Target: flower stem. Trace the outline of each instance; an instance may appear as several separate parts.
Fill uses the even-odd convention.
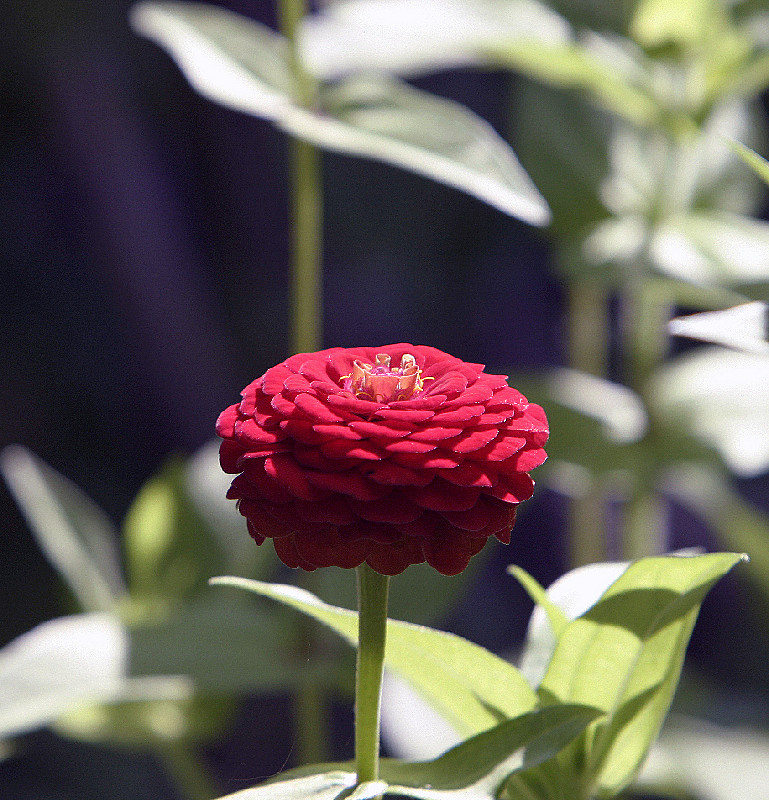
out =
[[[356,769],[359,783],[377,780],[379,773],[379,758],[381,690],[385,649],[389,577],[380,575],[365,563],[357,569],[358,588],[359,630],[356,677],[355,716],[355,753]]]
[[[316,147],[298,139],[289,138],[289,173],[291,204],[291,305],[292,309],[291,346],[293,352],[311,352],[320,349],[322,341],[322,186],[320,154]],[[295,98],[299,104],[308,107],[312,106],[316,89],[315,81],[303,69],[296,44],[297,25],[308,10],[307,0],[280,0],[278,5],[280,28],[290,45]]]

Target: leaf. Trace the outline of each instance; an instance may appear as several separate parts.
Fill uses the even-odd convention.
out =
[[[687,644],[703,598],[716,581],[745,557],[737,554],[722,553],[688,557],[649,558],[633,563],[592,608],[571,623],[561,636],[539,691],[542,697],[555,702],[592,705],[607,713],[607,721],[598,723],[587,735],[585,756],[588,778],[596,784],[600,794],[615,795],[631,781],[660,729],[677,684]]]
[[[491,42],[520,39],[542,43],[558,43],[569,37],[570,27],[564,18],[543,4],[529,0],[348,0],[343,3],[330,3],[322,6],[319,12],[305,17],[300,28],[299,43],[305,65],[312,74],[326,80],[359,71],[380,71],[404,76],[487,62],[485,48]]]
[[[571,620],[588,610],[627,567],[627,563],[600,563],[579,567],[558,578],[545,592],[538,583],[536,592],[532,592],[523,584],[537,604],[530,619],[520,660],[521,671],[532,686],[538,686],[545,674],[558,641]],[[511,567],[507,570],[523,583],[522,578],[525,573],[519,567]]]
[[[739,476],[748,477],[758,475],[769,469],[769,360],[765,356],[733,351],[718,347],[703,347],[679,357],[659,369],[650,384],[648,395],[654,404],[657,418],[673,432],[685,432],[717,451],[730,469]],[[724,426],[723,397],[729,397],[728,427]]]
[[[305,108],[294,99],[287,43],[279,35],[245,18],[218,7],[186,2],[141,2],[134,9],[131,19],[136,30],[166,48],[198,91],[214,102],[273,121],[281,130],[317,146],[350,155],[381,160],[460,189],[507,213],[535,225],[546,225],[550,216],[548,207],[506,143],[487,122],[459,104],[419,91],[391,77],[359,76],[320,88],[312,108]]]
[[[656,269],[675,278],[705,285],[736,285],[766,282],[769,278],[769,222],[744,216],[715,211],[703,211],[667,217],[654,231],[650,247],[650,256]]]
[[[722,21],[723,12],[719,5],[712,0],[642,0],[637,5],[630,29],[632,37],[646,48],[658,47],[671,43],[686,46],[696,45],[706,39],[712,31],[715,24]]]
[[[583,731],[600,714],[594,709],[581,706],[563,705],[537,710],[504,722],[459,744],[434,760],[422,762],[403,762],[384,758],[380,764],[380,780],[359,785],[352,794],[343,796],[362,800],[383,795],[405,796],[424,800],[493,800],[500,786],[509,775],[525,766],[533,766],[552,757]],[[284,773],[275,781],[227,796],[233,800],[298,800],[309,797],[338,797],[344,790],[356,786],[356,776],[349,761],[337,764],[313,765]],[[320,767],[328,771],[320,774],[306,774]],[[336,786],[337,794],[330,794]]]
[[[131,595],[135,603],[135,612],[139,612],[139,604],[143,604],[146,613],[152,616],[163,615],[167,604],[176,602],[204,588],[209,577],[223,566],[224,558],[220,549],[185,492],[185,465],[179,459],[171,458],[160,471],[144,484],[128,511],[125,519],[123,533]]]
[[[96,613],[76,615],[46,622],[14,640],[0,651],[0,738],[17,735],[51,723],[64,714],[83,704],[111,703],[129,700],[162,699],[184,699],[190,695],[192,688],[190,681],[181,676],[159,675],[133,679],[128,673],[129,643],[128,632],[119,620],[110,614]]]
[[[13,445],[5,448],[0,456],[0,467],[11,491],[44,554],[65,580],[83,609],[89,611],[110,611],[126,593],[116,544],[118,535],[105,514],[78,487],[47,465],[23,446]]]
[[[601,38],[594,34],[583,43],[573,42],[546,44],[526,40],[505,42],[489,47],[489,58],[500,66],[515,70],[556,87],[583,90],[603,108],[636,125],[646,126],[655,123],[660,113],[654,98],[636,85],[642,76],[641,67],[607,40]],[[616,57],[612,59],[603,51],[608,47]]]
[[[301,678],[336,684],[339,671],[338,653],[312,655],[303,648],[300,627],[282,608],[272,607],[255,614],[253,605],[221,594],[209,592],[200,597],[187,601],[165,619],[146,621],[130,625],[130,673],[135,676],[177,674],[188,676],[200,690],[221,694],[293,689]]]
[[[668,323],[668,330],[670,334],[722,345],[743,352],[764,355],[769,355],[769,305],[756,301],[716,311],[703,312],[675,318]]]
[[[557,640],[568,624],[569,619],[559,605],[551,600],[544,588],[541,584],[522,568],[512,564],[508,569],[508,573],[516,578],[536,605],[540,606],[545,614],[551,629]]]
[[[769,162],[753,150],[740,142],[734,140],[730,140],[726,142],[730,147],[763,181],[769,185]]]
[[[514,717],[532,709],[537,698],[520,673],[511,665],[481,647],[454,635],[404,622],[388,620],[385,665],[405,679],[443,716],[462,733],[476,733],[487,729],[505,717]],[[310,593],[293,586],[272,584],[231,577],[213,578],[211,584],[239,587],[280,602],[312,617],[335,631],[351,644],[357,645],[357,613],[328,605]]]

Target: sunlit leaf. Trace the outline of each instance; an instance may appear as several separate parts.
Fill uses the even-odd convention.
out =
[[[306,16],[300,29],[300,49],[307,67],[314,75],[327,79],[358,71],[382,71],[403,75],[483,63],[486,59],[485,46],[501,40],[521,40],[553,44],[567,40],[571,30],[565,19],[543,4],[530,0],[348,0],[323,6],[318,13]]]
[[[538,686],[546,672],[558,640],[565,630],[569,622],[589,609],[603,593],[627,568],[628,563],[600,563],[579,567],[567,573],[550,585],[546,592],[540,587],[534,592],[527,590],[537,604],[530,619],[520,660],[521,671],[533,686]],[[525,574],[519,567],[512,567],[507,570],[526,586],[522,579]]]
[[[126,592],[117,551],[118,535],[108,518],[78,487],[50,467],[25,448],[15,445],[3,449],[0,464],[5,479],[44,554],[65,580],[83,609],[89,611],[110,611]]]
[[[320,87],[311,109],[296,103],[286,42],[274,32],[225,9],[198,3],[174,2],[143,2],[134,8],[132,20],[136,30],[167,48],[197,91],[217,103],[271,120],[282,130],[317,146],[343,153],[384,161],[460,189],[503,211],[533,224],[545,225],[550,216],[548,207],[507,144],[487,122],[459,104],[419,91],[393,78],[370,75],[355,76],[332,85]]]
[[[670,334],[726,346],[743,352],[764,355],[769,355],[769,305],[757,301],[717,311],[703,312],[676,318],[670,321],[668,328]]]
[[[659,109],[653,98],[641,87],[644,77],[641,65],[633,62],[632,58],[605,39],[594,36],[584,42],[568,42],[557,44],[544,44],[527,40],[504,42],[489,47],[489,57],[498,64],[558,87],[582,90],[604,108],[637,125],[650,125],[657,119]],[[607,48],[614,55],[613,59],[608,57]]]
[[[94,613],[62,618],[44,623],[14,640],[0,651],[0,738],[16,735],[52,723],[61,716],[84,704],[112,703],[133,700],[166,699],[178,700],[189,697],[192,689],[191,682],[183,676],[159,675],[132,678],[129,672],[129,633],[116,617],[103,613]]]
[[[760,176],[765,183],[769,184],[769,162],[750,148],[739,142],[733,140],[727,143],[737,155]]]
[[[720,347],[703,347],[672,360],[659,370],[651,382],[649,395],[654,405],[658,419],[672,430],[685,431],[718,452],[730,469],[740,476],[754,476],[769,470],[769,360],[763,355],[728,350]],[[724,420],[723,397],[729,397],[728,424]]]
[[[656,47],[671,43],[682,45],[693,45],[704,40],[711,31],[723,12],[721,4],[715,0],[641,0],[637,5],[631,25],[631,35],[640,43],[646,47]]]
[[[487,729],[504,717],[515,717],[532,709],[536,702],[535,695],[521,674],[511,665],[481,647],[454,635],[404,622],[388,620],[385,665],[405,679],[443,716],[462,733],[475,733]],[[293,586],[272,584],[229,577],[212,579],[213,584],[239,587],[288,605],[331,628],[353,645],[357,644],[357,613],[328,605],[310,593]]]
[[[650,249],[650,256],[656,268],[667,275],[687,281],[704,284],[735,285],[769,281],[769,223],[762,220],[714,211],[667,217],[654,231]]]
[[[713,584],[745,557],[736,554],[722,553],[698,556],[649,558],[633,563],[589,610],[570,624],[559,639],[554,654],[539,690],[544,699],[592,705],[606,712],[608,721],[598,723],[587,735],[584,754],[588,780],[596,783],[601,794],[614,795],[631,781],[660,729],[677,685],[686,647],[703,599]]]
[[[382,795],[411,797],[421,800],[494,800],[500,786],[509,775],[522,767],[535,765],[552,757],[583,731],[601,713],[590,707],[566,705],[538,710],[504,722],[463,742],[434,760],[422,762],[402,762],[385,758],[380,765],[380,780],[362,784],[346,797],[364,800]],[[226,796],[232,800],[293,800],[336,797],[345,790],[356,786],[356,776],[349,761],[337,764],[314,765],[284,773],[275,781]],[[317,775],[319,767],[326,771]]]

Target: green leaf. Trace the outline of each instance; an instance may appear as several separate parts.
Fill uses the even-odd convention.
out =
[[[601,712],[585,706],[563,705],[538,710],[506,721],[465,741],[433,760],[422,762],[402,762],[384,758],[380,765],[380,780],[359,785],[353,793],[344,796],[361,800],[382,795],[403,796],[426,800],[494,800],[499,788],[509,775],[524,767],[530,767],[551,758],[583,731]],[[272,800],[279,798],[298,800],[309,797],[338,797],[344,790],[356,786],[356,776],[349,761],[337,764],[313,765],[284,773],[276,781],[227,796],[233,800]],[[326,771],[320,774],[306,774],[321,767]]]
[[[702,601],[713,584],[745,557],[737,554],[721,553],[698,556],[647,558],[632,564],[591,609],[570,624],[560,638],[547,672],[540,687],[540,695],[549,701],[591,705],[604,711],[609,719],[598,723],[587,735],[585,752],[587,775],[602,794],[615,795],[631,781],[659,732],[677,684],[687,644]]]
[[[460,732],[473,734],[487,729],[506,717],[514,717],[533,709],[537,698],[526,681],[514,667],[481,647],[454,635],[404,622],[388,620],[385,664],[403,678]],[[231,577],[213,578],[211,584],[239,587],[282,603],[310,616],[335,631],[353,646],[357,645],[357,613],[328,605],[310,593],[293,586],[272,584]]]
[[[568,624],[568,618],[561,608],[549,598],[548,594],[542,585],[527,572],[519,566],[513,565],[508,568],[508,572],[516,578],[529,595],[532,600],[544,610],[552,631],[557,639],[565,629]]]
[[[225,9],[198,3],[174,2],[141,2],[133,9],[132,20],[135,29],[167,49],[195,88],[207,98],[232,108],[271,120],[284,131],[317,146],[350,155],[381,160],[460,189],[507,213],[539,226],[549,222],[549,209],[509,147],[487,122],[459,104],[419,91],[396,79],[379,76],[357,76],[319,89],[312,108],[303,107],[294,99],[287,43],[274,32]]]
[[[745,145],[737,141],[729,140],[727,143],[731,148],[763,181],[769,185],[769,162],[753,150]]]
[[[83,609],[89,611],[110,611],[126,593],[117,548],[118,535],[108,518],[78,487],[47,465],[23,446],[13,445],[4,449],[0,457],[0,466],[9,488],[27,521],[42,551],[65,580]]]
[[[511,41],[489,48],[489,56],[497,65],[519,71],[528,76],[560,88],[578,89],[585,92],[602,107],[636,125],[652,125],[659,117],[659,110],[653,98],[646,92],[634,85],[635,76],[641,66],[625,70],[624,65],[628,58],[625,53],[621,59],[613,60],[597,55],[588,48],[575,42],[556,44],[544,44],[531,41]]]
[[[743,352],[769,356],[769,341],[768,337],[769,327],[769,304],[756,301],[725,309],[698,313],[676,318],[669,322],[668,329],[671,334],[717,344],[735,349]]]
[[[128,673],[129,641],[128,631],[115,616],[105,613],[93,613],[61,618],[44,623],[14,640],[0,651],[0,739],[17,735],[54,722],[63,715],[85,704],[113,703],[131,700],[176,700],[189,698],[192,688],[191,681],[179,675],[158,675],[134,678]]]
[[[637,5],[630,32],[634,39],[644,46],[651,48],[663,46],[670,43],[686,46],[694,45],[703,41],[712,33],[715,24],[722,21],[723,9],[713,0],[641,0]]]
[[[262,691],[284,691],[295,687],[301,678],[339,685],[339,652],[312,654],[304,649],[298,620],[279,607],[266,608],[255,614],[253,604],[219,593],[209,592],[200,597],[187,601],[165,618],[130,625],[130,671],[133,676],[167,674],[188,676],[200,690],[222,694]]]
[[[725,463],[735,474],[746,477],[758,475],[769,469],[769,359],[764,355],[734,351],[715,346],[698,348],[667,363],[657,371],[650,384],[649,396],[654,404],[657,419],[674,433],[684,432],[717,451]],[[722,405],[724,396],[730,397],[728,429],[724,428]],[[682,455],[682,459],[691,460],[691,456]]]
[[[324,79],[333,79],[353,72],[368,71],[386,72],[403,76],[486,63],[485,47],[491,42],[520,39],[553,44],[569,37],[570,27],[564,18],[542,3],[525,0],[349,0],[343,3],[326,3],[315,13],[305,17],[300,28],[299,43],[304,62],[311,73]]]
[[[665,274],[681,280],[705,285],[728,286],[766,282],[769,278],[769,222],[726,212],[704,211],[670,216],[653,231],[649,254],[655,268]]]
[[[627,563],[597,563],[576,568],[557,579],[546,591],[536,582],[536,587],[527,587],[522,578],[527,574],[517,567],[511,567],[507,570],[522,583],[537,604],[530,618],[520,662],[521,671],[533,687],[539,685],[551,660],[558,640],[572,620],[594,605],[603,593],[627,568]],[[527,575],[529,581],[535,580]]]
[[[124,539],[131,594],[138,614],[140,603],[151,616],[162,616],[168,603],[174,603],[204,588],[209,577],[223,566],[224,559],[207,527],[187,496],[185,490],[185,465],[178,459],[171,459],[158,473],[145,483],[129,509],[124,524]]]

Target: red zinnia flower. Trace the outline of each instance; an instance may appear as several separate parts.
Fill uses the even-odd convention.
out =
[[[290,357],[245,388],[242,401],[226,409],[217,420],[217,432],[224,440],[219,451],[224,472],[237,474],[227,495],[235,500],[257,545],[272,537],[278,557],[289,566],[311,570],[323,566],[355,567],[365,562],[383,575],[397,575],[409,565],[426,561],[447,576],[461,572],[491,535],[508,544],[518,504],[531,496],[534,484],[527,472],[544,461],[548,427],[544,411],[507,384],[506,376],[485,374],[482,365],[467,363],[431,347],[398,344],[375,348],[337,348]]]

